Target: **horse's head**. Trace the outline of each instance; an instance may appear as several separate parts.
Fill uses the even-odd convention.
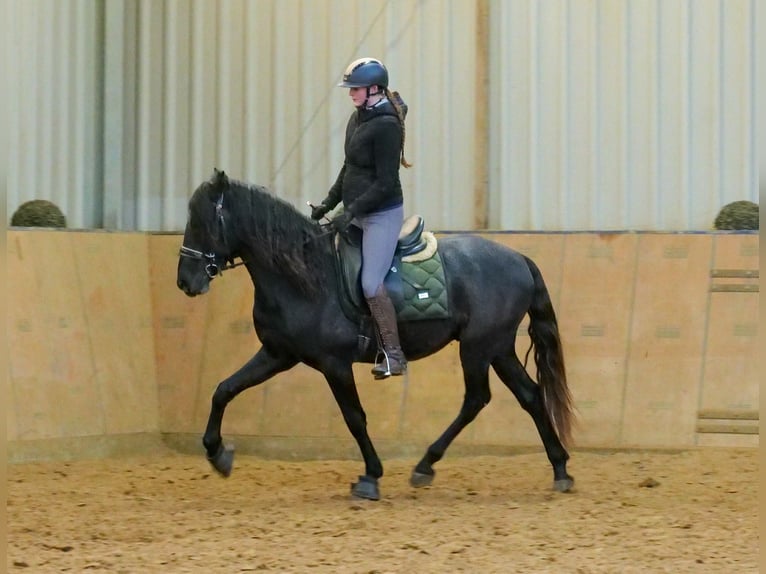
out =
[[[231,266],[234,255],[232,251],[232,238],[226,224],[225,192],[229,187],[229,180],[224,172],[215,169],[213,176],[198,186],[189,202],[188,217],[179,259],[177,278],[177,286],[189,296],[194,296],[206,293],[209,288],[210,281]]]

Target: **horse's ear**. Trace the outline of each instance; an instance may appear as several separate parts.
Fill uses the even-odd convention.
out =
[[[214,173],[212,179],[213,184],[218,185],[228,185],[228,178],[224,171],[214,168]]]

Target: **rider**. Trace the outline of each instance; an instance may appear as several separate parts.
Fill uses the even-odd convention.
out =
[[[362,263],[361,278],[362,290],[382,341],[384,358],[372,368],[372,373],[378,378],[405,374],[407,367],[407,361],[401,348],[394,305],[383,283],[390,268],[403,220],[403,197],[399,174],[399,166],[410,167],[404,156],[406,106],[397,93],[388,90],[388,70],[378,59],[366,57],[353,61],[346,69],[339,87],[349,88],[349,94],[356,109],[348,120],[345,142],[345,158],[338,177],[321,204],[312,209],[311,219],[319,220],[343,201],[344,211],[330,222],[337,232],[343,231],[352,223],[362,229]]]

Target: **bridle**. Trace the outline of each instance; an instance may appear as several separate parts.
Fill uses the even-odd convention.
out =
[[[206,262],[205,269],[206,276],[211,279],[223,274],[223,271],[235,268],[246,263],[243,259],[235,263],[232,258],[223,258],[219,256],[214,252],[205,252],[182,245],[178,253],[182,257]],[[215,206],[219,235],[224,246],[229,252],[226,224],[223,211],[223,192],[221,192]],[[334,236],[336,232],[332,229],[332,225],[328,224],[319,225],[325,230],[323,232],[304,240],[304,245],[317,240],[323,239],[329,236]],[[223,265],[218,263],[223,260]]]
[[[179,256],[197,260],[206,261],[205,270],[208,278],[212,279],[224,273],[222,272],[245,264],[244,260],[236,263],[231,258],[223,260],[223,265],[219,265],[218,261],[222,259],[213,252],[204,252],[182,245],[179,251]],[[216,217],[222,241],[228,252],[226,225],[223,213],[223,191],[216,202]]]
[[[231,260],[225,260],[222,266],[218,264],[219,259],[215,253],[205,253],[201,251],[182,246],[179,252],[180,256],[192,259],[208,261],[205,267],[205,271],[208,277],[212,279],[222,274],[224,270],[227,270],[243,264],[244,262],[233,263]]]

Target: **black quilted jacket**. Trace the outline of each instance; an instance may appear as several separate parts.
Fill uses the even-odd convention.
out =
[[[342,201],[346,210],[357,216],[383,210],[403,203],[402,189],[399,177],[400,157],[402,146],[402,131],[396,111],[390,101],[386,100],[370,109],[358,109],[351,116],[346,127],[345,152],[344,163],[336,180],[323,203],[332,209]]]

